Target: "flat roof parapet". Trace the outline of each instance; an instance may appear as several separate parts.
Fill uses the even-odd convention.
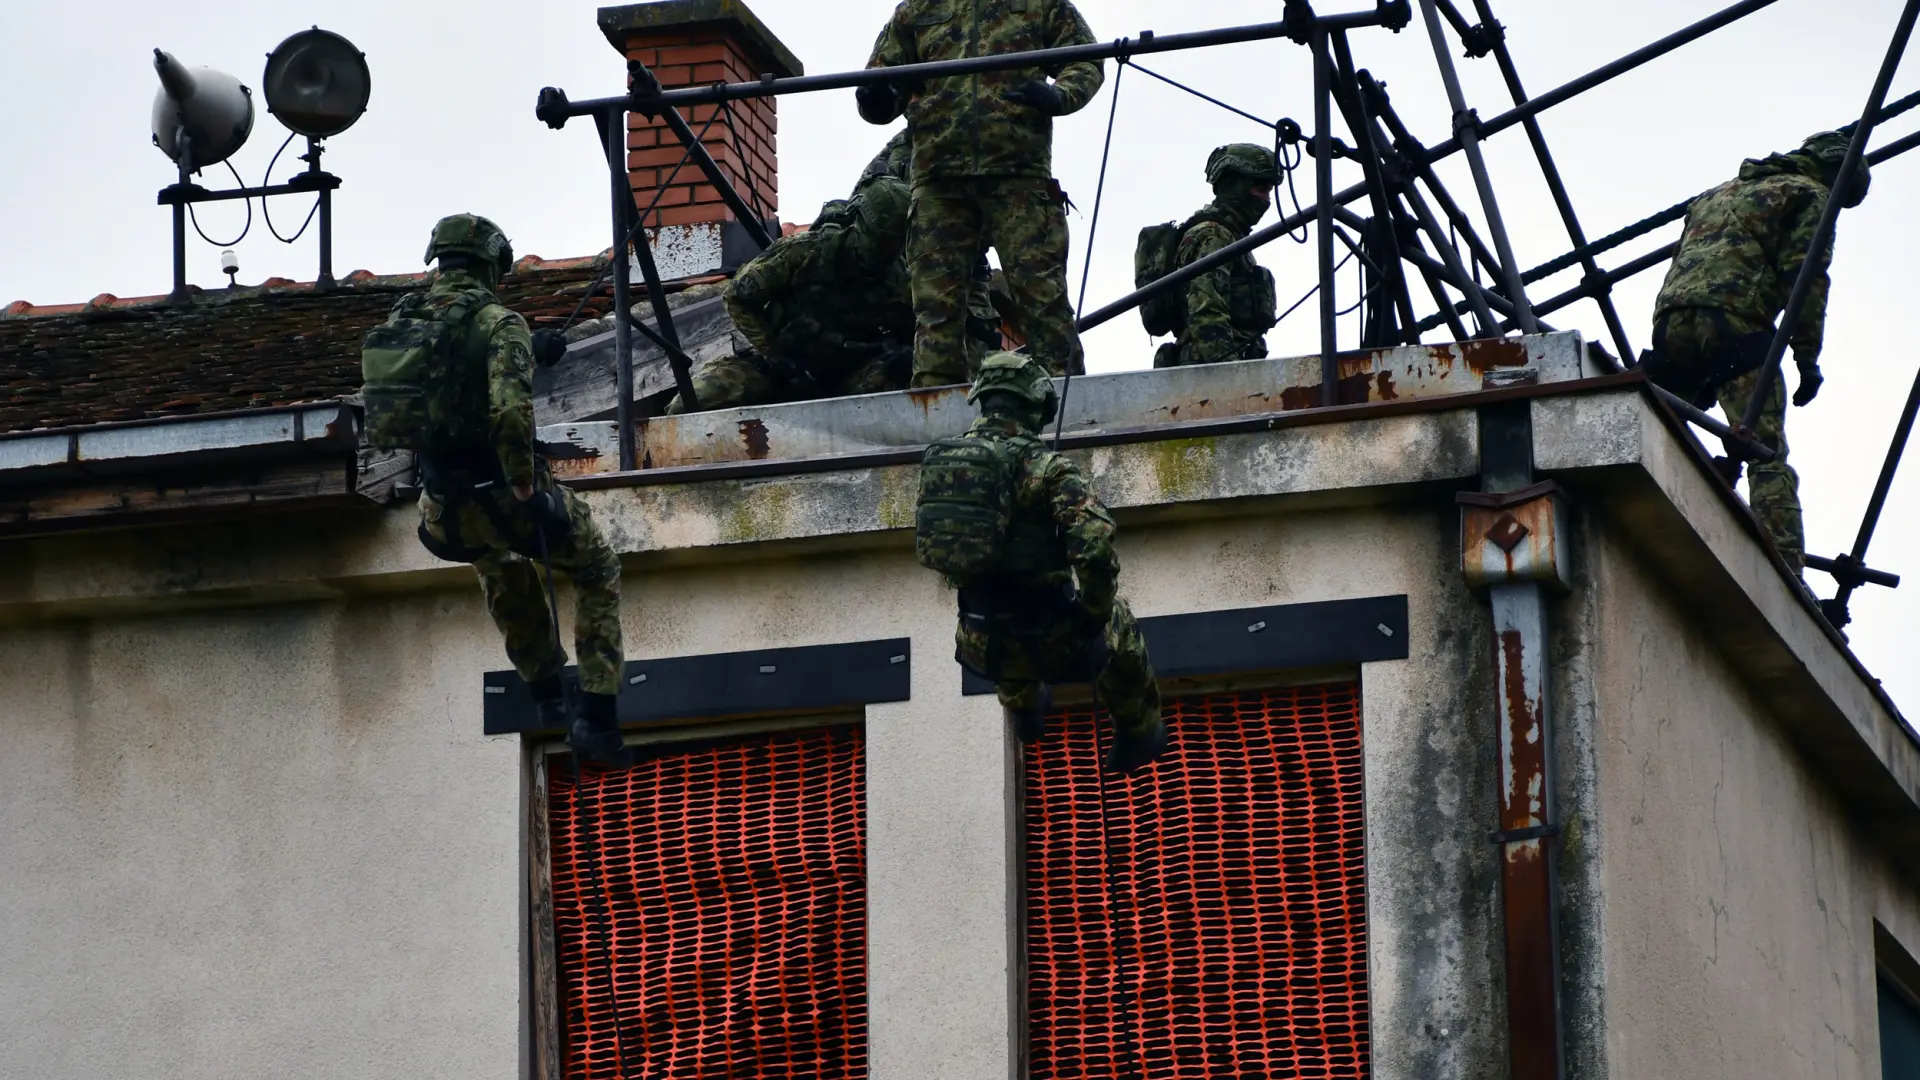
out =
[[[753,462],[767,465],[918,448],[965,430],[976,416],[963,385],[656,417],[638,421],[637,444],[642,471]],[[1077,376],[1065,398],[1063,432],[1069,435],[1165,427],[1167,438],[1178,438],[1181,424],[1311,410],[1322,404],[1318,355]],[[1345,354],[1339,359],[1339,404],[1350,406],[1445,397],[1516,385],[1569,382],[1602,374],[1588,360],[1579,334],[1564,332],[1515,339],[1398,347]],[[574,477],[615,471],[617,430],[613,422],[577,422],[543,427],[540,432],[560,474]]]

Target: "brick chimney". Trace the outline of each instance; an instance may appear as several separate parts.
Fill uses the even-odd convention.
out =
[[[767,73],[780,78],[804,73],[801,64],[741,0],[653,0],[649,2],[598,9],[598,23],[611,44],[628,59],[647,64],[665,89],[755,80]],[[759,250],[696,164],[682,161],[685,150],[662,119],[628,114],[629,172],[638,210],[656,207],[645,221],[662,276],[671,279],[738,267]],[[706,127],[703,144],[747,203],[758,209],[778,236],[777,99],[767,97],[731,103],[733,125],[716,105],[681,111],[696,134]]]

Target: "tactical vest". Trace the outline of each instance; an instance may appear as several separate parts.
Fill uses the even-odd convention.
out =
[[[370,446],[381,449],[406,449],[435,454],[455,453],[486,444],[489,421],[489,394],[485,343],[469,332],[474,314],[495,298],[483,289],[467,289],[444,299],[420,292],[403,298],[391,311],[387,321],[365,334],[361,355],[366,438]]]

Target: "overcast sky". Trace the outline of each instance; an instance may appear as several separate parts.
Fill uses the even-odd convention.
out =
[[[554,133],[532,117],[538,88],[557,84],[579,98],[620,92],[623,62],[598,31],[593,3],[521,0],[160,3],[100,0],[87,5],[6,0],[0,26],[0,305],[19,298],[42,304],[165,292],[170,282],[169,219],[154,193],[172,181],[171,164],[149,142],[154,46],[190,65],[227,69],[257,90],[265,53],[284,37],[315,23],[345,35],[366,52],[375,83],[369,114],[330,144],[326,165],[346,182],[336,197],[335,270],[416,271],[430,224],[442,214],[469,209],[500,221],[521,253],[557,258],[597,253],[608,245],[605,177],[589,123]],[[1544,127],[1589,235],[1600,236],[1732,176],[1743,157],[1792,148],[1807,134],[1857,118],[1899,11],[1897,0],[1786,0],[1545,115]],[[1878,169],[1872,199],[1840,221],[1822,396],[1789,416],[1792,459],[1802,475],[1810,551],[1831,555],[1849,547],[1920,355],[1893,316],[1913,308],[1911,193],[1920,185],[1920,153]],[[1269,138],[1262,128],[1134,72],[1117,80],[1110,64],[1107,88],[1086,111],[1057,123],[1056,172],[1074,199],[1072,287],[1081,282],[1109,104],[1117,81],[1122,99],[1087,299],[1091,309],[1131,289],[1133,235],[1142,224],[1182,217],[1206,200],[1203,159],[1216,144]],[[1536,94],[1717,10],[1721,0],[1499,0],[1523,79]],[[1895,489],[1869,561],[1914,581],[1902,593],[1870,588],[1856,595],[1853,647],[1912,713],[1920,710],[1920,673],[1912,662],[1920,621],[1920,463],[1913,460]],[[810,221],[821,200],[841,195],[889,133],[858,120],[849,91],[786,98],[779,104],[783,218]],[[1307,52],[1282,41],[1144,58],[1143,64],[1261,116],[1312,120]],[[862,66],[893,0],[749,0],[750,5],[814,74]],[[1356,61],[1385,79],[1402,114],[1429,145],[1447,137],[1449,113],[1419,19],[1406,32],[1356,34]],[[1569,245],[1517,128],[1489,143],[1490,163],[1520,262],[1530,266],[1560,254]],[[1101,39],[1272,20],[1278,0],[1082,0],[1082,10]],[[311,237],[286,248],[258,223],[238,249],[242,284],[276,275],[310,281],[318,264]],[[1135,317],[1124,317],[1088,336],[1093,370],[1147,367],[1152,351]],[[1260,256],[1276,274],[1283,307],[1313,284],[1313,247],[1280,242]],[[1459,60],[1469,101],[1488,117],[1510,103],[1491,60]],[[1616,293],[1635,348],[1645,348],[1657,270]],[[286,133],[262,108],[251,141],[234,163],[255,184]],[[1276,355],[1318,351],[1311,303],[1269,337]],[[224,284],[216,249],[194,238],[189,247],[190,279],[208,288]],[[238,203],[205,207],[200,221],[214,239],[229,239],[245,222]],[[1607,340],[1596,307],[1587,303],[1554,316],[1556,324]],[[1472,205],[1471,181],[1459,156],[1442,167],[1455,196]],[[282,234],[297,226],[307,208],[294,198],[273,207]],[[1614,265],[1673,238],[1672,226],[1610,258]],[[1919,113],[1892,122],[1876,143],[1914,131]],[[1541,298],[1576,284],[1577,272],[1529,290]],[[1911,62],[1894,84],[1894,97],[1920,86]],[[201,178],[212,187],[232,182],[223,168]],[[1809,573],[1824,596],[1832,581]],[[1342,344],[1358,337],[1349,317]]]

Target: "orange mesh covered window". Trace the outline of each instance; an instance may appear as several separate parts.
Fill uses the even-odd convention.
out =
[[[1103,789],[1097,761],[1108,735],[1084,707],[1055,717],[1057,734],[1025,753],[1026,862],[1029,1053],[1033,1080],[1255,1077],[1346,1078],[1368,1076],[1363,772],[1358,685],[1340,683],[1173,700],[1166,709],[1176,749],[1132,778],[1108,776]]]
[[[557,759],[550,776],[551,871],[558,953],[565,1074],[570,1080],[629,1078],[855,1078],[866,1074],[865,822],[863,732],[856,726],[772,734],[696,745],[668,745],[629,771],[610,771],[587,765],[577,784],[570,759]]]

